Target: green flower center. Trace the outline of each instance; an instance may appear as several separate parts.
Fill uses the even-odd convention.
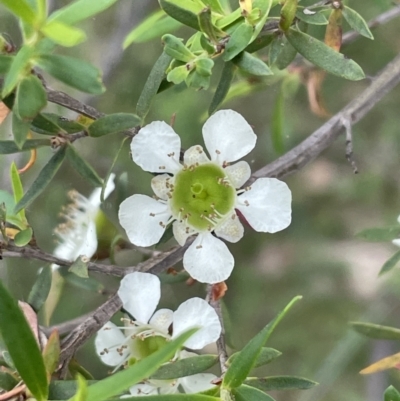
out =
[[[135,346],[137,353],[139,357],[139,360],[147,357],[157,351],[163,347],[164,347],[167,342],[166,338],[157,335],[155,336],[148,337],[143,340],[139,338],[135,340]]]
[[[212,230],[220,218],[232,210],[235,200],[236,192],[227,179],[224,170],[218,165],[212,163],[208,163],[197,166],[191,166],[178,172],[175,177],[174,189],[170,205],[172,210],[173,216],[179,220],[187,221],[188,225],[199,231]]]

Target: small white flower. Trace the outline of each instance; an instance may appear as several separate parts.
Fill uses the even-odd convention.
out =
[[[92,193],[88,199],[74,190],[69,192],[69,196],[72,202],[63,211],[64,223],[59,225],[55,232],[59,238],[60,243],[55,249],[53,253],[56,257],[70,261],[74,261],[81,255],[91,258],[96,251],[98,243],[96,231],[96,218],[101,210],[101,201],[100,197],[101,193],[101,188],[96,188]],[[104,198],[108,197],[115,187],[114,181],[115,175],[111,174],[105,189]],[[59,266],[53,265],[53,269]]]
[[[400,247],[400,238],[398,239],[391,240],[393,241],[391,242],[395,245]],[[399,224],[400,222],[400,215],[399,215],[397,220],[398,222]]]
[[[133,139],[131,145],[132,158],[143,170],[155,173],[164,173],[153,178],[151,184],[157,199],[137,194],[128,198],[121,203],[119,211],[119,219],[131,242],[139,246],[150,246],[158,243],[169,223],[173,222],[173,233],[178,243],[183,246],[187,238],[195,233],[199,235],[185,253],[183,260],[184,267],[193,278],[201,282],[213,284],[226,280],[230,275],[234,266],[234,259],[224,242],[217,238],[213,234],[230,242],[237,242],[242,238],[244,230],[235,211],[236,208],[256,231],[274,233],[287,227],[291,221],[291,192],[285,183],[273,178],[259,178],[249,188],[238,190],[250,177],[251,173],[249,163],[242,161],[231,164],[249,153],[255,146],[256,136],[250,126],[240,114],[231,110],[223,110],[217,112],[207,120],[203,127],[203,138],[210,157],[206,155],[201,146],[193,146],[186,151],[181,165],[179,161],[181,143],[179,137],[169,125],[160,121],[153,122],[141,129]]]
[[[183,344],[190,349],[199,349],[214,342],[219,338],[221,331],[220,321],[214,309],[205,301],[199,298],[192,298],[182,303],[175,312],[168,309],[161,309],[155,312],[157,306],[160,299],[160,281],[157,276],[147,273],[134,272],[125,276],[121,281],[118,293],[124,308],[135,320],[128,322],[126,326],[120,328],[109,322],[98,332],[95,341],[96,351],[105,365],[119,367],[129,360],[140,360],[161,348],[165,343],[192,328],[200,329]],[[172,324],[172,334],[169,330]]]

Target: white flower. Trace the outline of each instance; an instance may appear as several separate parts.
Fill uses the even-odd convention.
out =
[[[74,190],[69,192],[69,196],[72,202],[63,211],[63,215],[65,222],[59,226],[55,232],[60,239],[60,243],[55,249],[53,253],[56,257],[70,261],[74,261],[81,255],[91,258],[96,251],[98,243],[96,231],[96,219],[100,211],[101,201],[100,197],[101,193],[101,188],[96,188],[92,193],[88,199]],[[114,181],[115,175],[111,174],[105,189],[104,198],[108,197],[115,187]],[[53,269],[59,266],[53,265]]]
[[[132,396],[142,396],[162,394],[170,394],[179,393],[180,386],[184,393],[196,393],[208,390],[215,386],[212,382],[218,377],[213,374],[209,373],[201,373],[179,378],[174,380],[146,380],[142,383],[133,386],[129,389],[130,394],[120,398],[124,398]],[[198,355],[197,354],[185,351],[181,351],[179,357],[180,359]]]
[[[231,164],[249,153],[255,146],[256,136],[250,126],[241,115],[231,110],[223,110],[217,112],[207,120],[203,127],[203,136],[206,147],[210,155],[209,159],[201,146],[193,146],[186,151],[181,165],[179,161],[181,143],[179,137],[169,125],[160,121],[153,122],[141,129],[131,142],[132,160],[147,172],[164,173],[153,178],[151,184],[157,200],[143,195],[133,195],[122,202],[119,211],[119,219],[131,242],[139,246],[148,246],[156,244],[162,236],[168,224],[173,221],[173,232],[178,244],[183,245],[188,237],[194,234],[199,234],[184,254],[183,266],[193,278],[201,282],[213,284],[226,280],[230,275],[234,265],[234,259],[224,242],[217,238],[213,234],[230,242],[237,242],[242,238],[244,229],[237,216],[236,208],[256,231],[274,233],[287,227],[291,221],[291,193],[286,184],[274,178],[259,178],[251,187],[237,191],[250,177],[251,173],[249,163],[242,161]]]
[[[121,281],[118,293],[124,308],[135,320],[128,322],[126,326],[120,328],[111,322],[106,323],[97,334],[95,341],[96,352],[106,365],[119,367],[129,360],[140,360],[161,348],[165,343],[192,328],[200,329],[183,344],[190,349],[199,349],[214,342],[219,338],[221,331],[220,321],[214,309],[205,301],[199,298],[192,298],[182,303],[175,312],[168,309],[161,309],[155,312],[157,306],[160,299],[160,281],[157,276],[147,273],[134,272],[125,276]],[[172,324],[172,334],[169,332]]]

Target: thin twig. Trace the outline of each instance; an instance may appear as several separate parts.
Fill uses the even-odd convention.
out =
[[[20,394],[26,390],[26,386],[25,385],[21,385],[21,386],[15,388],[5,393],[0,395],[0,401],[6,401],[10,399],[15,397]]]
[[[216,300],[217,301],[213,300],[213,286],[208,284],[207,291],[207,295],[206,300],[213,308],[217,314],[221,325],[221,333],[216,343],[217,347],[218,355],[222,377],[224,375],[227,369],[227,364],[228,356],[226,348],[225,339],[225,330],[222,311],[220,299]]]
[[[358,169],[355,161],[353,155],[353,144],[352,127],[350,119],[346,118],[343,117],[342,122],[343,125],[345,129],[346,135],[346,158],[351,165],[353,169],[353,171],[356,175],[358,173]]]

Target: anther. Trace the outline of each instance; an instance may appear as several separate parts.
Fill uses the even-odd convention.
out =
[[[201,249],[202,247],[202,245],[198,245],[197,247],[196,245],[196,249]]]
[[[244,203],[247,207],[248,206],[250,205],[248,201],[246,200],[245,199]]]
[[[175,154],[175,152],[171,152],[173,153],[169,153],[168,156],[169,157],[173,157]]]
[[[166,167],[164,166],[159,166],[160,171],[161,170],[165,170]]]
[[[150,216],[155,217],[155,214],[153,213],[149,213]]]

